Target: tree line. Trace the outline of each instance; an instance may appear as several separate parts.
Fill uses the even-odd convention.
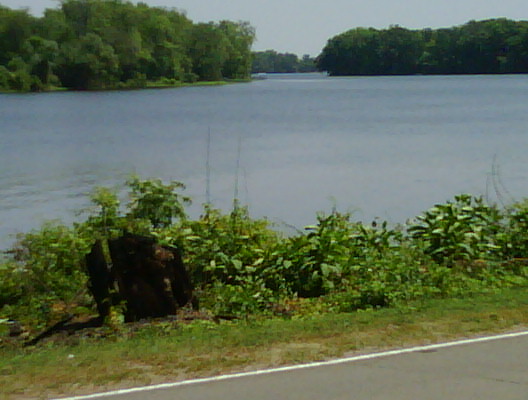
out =
[[[252,73],[296,73],[313,72],[317,71],[315,64],[315,59],[306,54],[300,59],[296,54],[288,53],[279,53],[273,50],[265,50],[267,51],[254,52],[253,56]]]
[[[252,60],[251,47],[255,37],[255,29],[246,22],[221,21],[217,23],[193,23],[182,11],[119,0],[63,0],[58,8],[45,10],[43,17],[34,17],[25,10],[14,10],[0,5],[0,90],[14,90],[18,91],[43,90],[55,85],[73,89],[96,89],[120,87],[143,87],[149,81],[159,81],[171,84],[180,82],[213,81],[224,79],[247,79],[250,75]]]
[[[372,28],[358,28],[347,31],[329,39],[321,54],[316,59],[317,68],[321,71],[326,71],[331,75],[395,75],[418,74],[479,74],[528,73],[528,21],[515,21],[504,18],[479,21],[471,21],[463,25],[450,28],[411,30],[398,26],[392,26],[387,29],[380,30]]]

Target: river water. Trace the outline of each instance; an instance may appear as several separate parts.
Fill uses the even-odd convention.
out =
[[[255,217],[265,216],[277,223],[286,223],[300,228],[314,222],[317,211],[329,211],[335,206],[340,210],[354,212],[355,218],[365,222],[378,217],[397,224],[415,216],[436,203],[445,201],[462,192],[485,195],[496,201],[496,188],[502,198],[519,200],[528,195],[528,131],[528,76],[439,76],[331,78],[316,74],[278,75],[250,83],[223,86],[154,90],[96,92],[65,92],[34,94],[0,94],[0,247],[7,247],[13,240],[13,234],[37,227],[45,220],[59,219],[68,222],[81,218],[77,213],[89,206],[88,196],[94,187],[104,185],[123,189],[123,182],[132,174],[181,181],[188,185],[185,193],[195,200],[188,212],[197,217],[206,198],[206,181],[210,183],[209,198],[215,206],[229,210],[235,193]],[[208,141],[210,149],[210,180],[205,179]]]

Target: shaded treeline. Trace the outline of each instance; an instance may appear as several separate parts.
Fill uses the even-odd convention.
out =
[[[396,26],[381,30],[370,28],[356,28],[338,35],[330,39],[316,61],[319,70],[326,71],[331,75],[370,75],[425,74],[477,74],[528,73],[528,21],[515,21],[501,18],[479,21],[471,21],[461,26],[438,29],[411,30]]]
[[[147,81],[160,81],[168,83],[220,80],[224,78],[243,79],[249,77],[251,66],[251,46],[255,37],[254,29],[246,22],[194,23],[180,10],[155,7],[118,0],[63,0],[57,9],[47,9],[42,17],[34,17],[25,10],[14,10],[0,5],[0,88],[20,91],[39,90],[52,86],[62,86],[75,89],[93,89],[117,87],[144,87]]]
[[[315,72],[317,69],[315,65],[315,60],[306,54],[300,60],[296,54],[288,53],[279,53],[273,50],[265,50],[267,51],[253,52],[253,60],[252,73],[292,73]]]

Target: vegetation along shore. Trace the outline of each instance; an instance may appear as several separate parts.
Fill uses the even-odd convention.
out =
[[[246,209],[235,203],[232,211],[226,214],[207,205],[199,219],[189,219],[184,206],[191,200],[182,195],[183,184],[176,182],[164,183],[158,179],[142,180],[136,177],[129,180],[129,203],[121,209],[117,195],[107,188],[97,188],[92,195],[93,211],[84,221],[68,226],[52,222],[22,236],[0,263],[0,382],[13,396],[38,391],[71,390],[71,385],[78,380],[78,388],[119,386],[177,378],[163,369],[174,371],[181,377],[203,376],[253,365],[273,365],[330,357],[371,347],[383,347],[437,340],[478,332],[514,329],[527,324],[528,244],[528,205],[525,201],[501,208],[469,195],[458,195],[451,201],[434,206],[406,225],[392,227],[382,221],[367,225],[353,221],[352,216],[336,211],[318,214],[317,223],[289,237],[274,230],[267,220],[251,218]],[[159,243],[180,248],[200,307],[180,309],[177,317],[124,324],[125,303],[115,304],[101,327],[45,340],[34,347],[23,347],[29,338],[67,317],[81,320],[97,313],[89,287],[84,258],[95,240],[116,238],[126,232],[152,237]],[[78,354],[69,372],[58,377],[54,365],[71,354]],[[270,348],[285,349],[274,359],[264,359]],[[24,388],[18,384],[37,374],[40,379]],[[93,364],[85,380],[77,375]],[[107,354],[104,369],[100,369],[102,353]],[[223,350],[211,353],[211,345]],[[153,374],[142,374],[147,367]]]
[[[395,25],[387,29],[355,28],[335,36],[329,40],[316,61],[317,68],[334,76],[345,75],[399,75],[422,74],[499,74],[528,73],[528,21],[515,21],[504,18],[479,21],[471,21],[463,25],[449,28],[411,30]]]
[[[56,9],[47,9],[42,17],[31,16],[27,10],[16,10],[0,5],[0,92],[19,92],[69,89],[80,90],[118,89],[152,87],[174,87],[208,81],[248,81],[252,73],[282,73],[324,71],[331,76],[348,75],[471,74],[528,73],[528,22],[508,20],[504,18],[470,22],[452,28],[411,30],[396,25],[385,29],[355,28],[330,38],[320,54],[315,58],[270,50],[251,52],[256,30],[248,23],[227,21],[194,24],[181,10],[155,7],[118,0],[64,0]]]
[[[133,177],[127,181],[128,199],[123,206],[117,193],[105,187],[96,188],[91,195],[92,207],[84,219],[69,225],[51,221],[32,231],[20,234],[11,249],[0,255],[0,398],[40,398],[174,380],[337,357],[349,353],[450,339],[455,337],[527,328],[528,320],[528,200],[500,205],[463,193],[399,226],[376,220],[369,224],[354,221],[354,215],[336,210],[317,214],[316,223],[287,236],[263,218],[255,218],[235,199],[232,210],[226,213],[206,203],[199,218],[189,218],[185,208],[192,200],[184,195],[183,183]],[[219,84],[249,80],[251,72],[307,72],[316,68],[332,75],[528,73],[528,22],[503,19],[479,21],[452,28],[411,30],[396,26],[387,29],[357,28],[331,38],[317,59],[270,51],[251,53],[256,31],[246,22],[194,23],[181,11],[114,0],[64,0],[57,9],[47,9],[42,17],[0,6],[0,91],[97,90]],[[159,250],[177,249],[192,288],[193,303],[177,308],[175,315],[125,322],[130,306],[113,292],[96,301],[86,259],[97,242],[103,262],[110,259],[109,242],[127,235],[145,238]],[[37,341],[31,340],[52,327],[62,327],[65,320],[85,329],[60,330]],[[85,325],[105,306],[106,313],[96,326]]]
[[[227,215],[206,205],[200,218],[188,219],[184,205],[191,200],[181,194],[182,183],[134,178],[128,182],[130,194],[125,210],[121,210],[117,195],[108,189],[99,187],[93,195],[94,212],[84,221],[68,226],[56,223],[45,224],[41,229],[20,235],[16,244],[3,258],[0,268],[0,319],[18,321],[27,332],[35,333],[69,314],[94,312],[94,302],[88,290],[84,258],[96,240],[116,238],[126,232],[154,237],[158,243],[180,248],[202,310],[213,316],[244,318],[254,315],[294,315],[298,299],[311,299],[330,312],[350,312],[362,309],[389,307],[412,300],[463,296],[488,290],[526,285],[528,274],[528,203],[524,202],[501,208],[469,195],[459,195],[449,202],[435,206],[406,225],[390,227],[386,222],[376,222],[371,225],[354,222],[351,215],[335,210],[328,214],[318,213],[317,223],[294,235],[285,236],[272,228],[266,219],[252,219],[246,209],[235,204],[234,210]]]
[[[42,17],[34,17],[25,10],[14,10],[0,5],[0,91],[41,91],[59,87],[78,90],[120,88],[136,88],[150,86],[176,86],[200,81],[249,80],[252,60],[251,47],[255,37],[255,31],[248,23],[242,22],[221,21],[217,23],[194,23],[179,10],[148,6],[144,3],[134,4],[130,2],[95,0],[65,0],[56,9],[47,9]]]

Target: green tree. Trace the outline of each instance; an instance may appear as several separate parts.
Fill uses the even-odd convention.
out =
[[[515,32],[508,36],[506,40],[506,48],[508,51],[506,57],[506,71],[513,73],[526,73],[528,70],[528,21],[520,21],[516,23],[516,28]]]
[[[6,90],[10,89],[10,84],[11,74],[7,68],[1,65],[0,66],[0,90]]]
[[[58,72],[59,77],[64,86],[76,89],[92,89],[103,88],[111,86],[117,81],[118,65],[118,59],[112,47],[103,43],[102,39],[96,34],[90,33],[82,37],[77,41],[64,43],[61,47]]]
[[[217,24],[195,24],[181,11],[121,0],[62,0],[58,8],[45,10],[43,18],[31,17],[26,10],[12,10],[0,5],[0,65],[10,70],[8,74],[3,71],[2,88],[18,90],[37,90],[59,83],[57,76],[65,87],[76,89],[96,89],[123,86],[144,86],[147,80],[187,81],[206,80],[219,80],[224,78],[248,78],[252,57],[250,49],[255,37],[255,31],[248,23],[224,21]]]
[[[422,38],[417,31],[413,31],[397,26],[393,26],[386,30],[381,31],[379,39],[380,43],[378,50],[379,54],[379,59],[381,63],[381,72],[384,74],[413,74],[418,72],[418,61],[423,52],[424,44]]]
[[[126,183],[131,189],[131,201],[129,206],[131,218],[145,219],[149,220],[154,228],[165,227],[170,226],[174,218],[184,219],[186,216],[184,206],[190,203],[190,198],[181,195],[177,192],[185,188],[182,183],[175,181],[165,184],[160,179],[141,180],[137,177],[133,177]]]
[[[25,41],[30,37],[34,30],[35,26],[35,18],[29,15],[27,10],[12,10],[4,6],[0,5],[0,65],[5,65],[14,57],[20,55]]]
[[[461,26],[436,30],[428,29],[417,31],[395,26],[382,30],[359,28],[348,31],[331,38],[316,61],[317,68],[332,75],[410,74],[421,73],[443,74],[506,73],[515,73],[528,72],[528,23],[524,21],[517,22],[503,18],[480,21],[471,21]]]
[[[154,79],[164,77],[183,80],[186,73],[191,72],[191,63],[190,58],[187,53],[190,39],[190,33],[192,29],[192,22],[185,15],[174,10],[168,10],[157,8],[151,8],[141,3],[137,6],[140,13],[140,18],[138,28],[142,38],[142,53],[140,59],[141,71],[145,73],[149,79]]]
[[[22,57],[17,56],[12,58],[7,65],[8,70],[11,72],[8,77],[8,89],[24,92],[32,90],[39,86],[35,79],[31,76],[30,72],[30,68],[28,64],[24,61]]]
[[[304,73],[310,72],[314,72],[316,71],[315,60],[314,58],[310,57],[310,55],[306,54],[300,59],[297,70],[297,72]]]
[[[67,21],[75,33],[76,37],[81,37],[85,35],[89,32],[89,24],[91,17],[92,5],[98,0],[66,0],[61,2],[61,9]]]
[[[250,76],[252,61],[251,47],[255,38],[255,29],[247,22],[233,22],[224,20],[219,23],[219,28],[224,34],[228,41],[227,49],[227,56],[222,67],[222,73],[224,77],[234,79],[239,78],[244,79]]]
[[[32,36],[25,41],[23,48],[23,53],[30,70],[30,73],[40,80],[42,84],[47,85],[56,79],[56,78],[53,72],[56,65],[56,61],[59,53],[59,49],[58,44],[54,41],[45,39],[39,36]]]
[[[228,48],[230,44],[224,32],[212,23],[199,23],[193,27],[190,40],[189,53],[192,63],[192,71],[198,76],[200,80],[211,81],[217,81],[223,79],[222,70],[224,64],[228,58]]]
[[[299,72],[300,64],[297,55],[290,53],[278,53],[273,50],[265,50],[267,51],[253,53],[253,58],[252,73],[290,73]]]
[[[59,44],[69,41],[74,40],[77,36],[71,22],[67,18],[62,9],[46,9],[42,18],[37,21],[36,26],[36,34],[41,37],[57,42]]]
[[[440,29],[426,33],[424,33],[424,51],[419,60],[421,73],[431,73],[435,74],[442,73],[450,74],[455,73],[459,70],[459,60],[455,50],[457,45],[459,34],[459,30],[454,28],[449,29]]]
[[[273,50],[265,50],[267,51],[254,52],[253,54],[252,73],[270,73],[275,72],[275,59],[277,52]]]
[[[383,73],[382,67],[381,40],[379,31],[372,28],[359,28],[348,31],[329,40],[322,52],[316,60],[318,69],[328,71],[330,75],[371,75]]]

